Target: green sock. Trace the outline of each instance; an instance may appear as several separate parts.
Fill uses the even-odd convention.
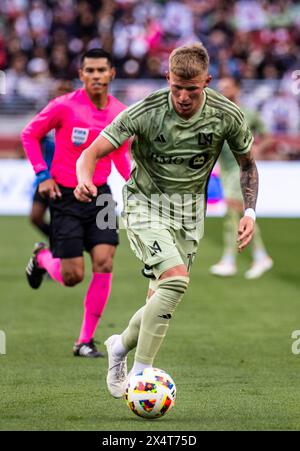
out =
[[[252,240],[252,254],[253,260],[258,260],[267,256],[268,255],[263,241],[262,238],[260,228],[256,222],[255,225],[255,232],[254,236]]]
[[[240,216],[238,212],[230,208],[228,208],[227,212],[224,218],[223,233],[224,250],[222,260],[230,260],[230,263],[235,263],[235,260],[237,252],[237,233]]]
[[[158,282],[158,287],[156,291],[144,307],[135,357],[135,361],[146,364],[151,366],[167,332],[170,320],[177,306],[181,300],[188,286],[189,278],[182,276],[177,276],[164,279]]]
[[[129,351],[135,348],[137,344],[139,335],[140,327],[143,315],[146,305],[142,306],[132,317],[129,322],[128,326],[121,335],[122,342],[125,348]],[[158,280],[150,280],[149,284],[149,288],[155,292],[158,287]],[[148,302],[150,298],[147,298],[146,303]]]

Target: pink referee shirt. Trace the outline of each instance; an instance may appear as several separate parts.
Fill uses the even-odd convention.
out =
[[[104,109],[98,110],[87,94],[83,88],[71,93],[55,98],[26,126],[21,135],[23,146],[36,174],[48,168],[43,158],[40,142],[50,130],[55,129],[55,152],[50,171],[52,178],[59,184],[65,187],[75,188],[77,184],[76,171],[76,162],[82,151],[86,148],[97,138],[99,134],[126,106],[112,96],[108,95],[108,103]],[[98,161],[94,175],[93,182],[97,187],[106,183],[111,171],[111,161],[115,164],[118,171],[127,181],[130,176],[130,160],[127,141],[122,146]]]

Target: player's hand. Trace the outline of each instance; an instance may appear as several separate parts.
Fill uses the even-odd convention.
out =
[[[60,198],[62,195],[58,185],[56,183],[53,179],[48,179],[43,182],[39,184],[39,194],[43,197],[48,197],[52,199]]]
[[[75,194],[76,199],[82,202],[91,202],[93,197],[97,197],[97,187],[91,182],[82,182],[77,185],[77,186],[74,191],[74,196]]]
[[[238,232],[238,237],[237,241],[238,245],[238,252],[242,252],[245,247],[249,244],[252,239],[254,234],[255,222],[252,218],[248,216],[243,216],[245,217],[242,217],[239,223]]]

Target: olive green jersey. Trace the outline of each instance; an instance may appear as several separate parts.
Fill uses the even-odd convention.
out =
[[[196,114],[186,121],[176,113],[172,103],[170,90],[166,88],[155,92],[139,102],[131,106],[118,115],[111,124],[100,133],[117,148],[127,139],[131,136],[135,136],[132,152],[135,164],[129,181],[126,186],[127,196],[132,194],[143,196],[147,202],[158,194],[171,198],[171,205],[176,205],[176,200],[172,201],[172,197],[181,196],[187,212],[185,216],[192,216],[200,211],[204,214],[206,189],[210,174],[226,140],[235,154],[244,154],[250,150],[253,140],[252,134],[240,109],[221,94],[209,88],[204,89],[204,102]]]
[[[260,136],[267,132],[266,131],[263,121],[262,121],[258,112],[245,109],[243,109],[244,115],[249,127],[254,135]],[[221,166],[222,173],[231,171],[237,167],[237,163],[232,152],[231,151],[229,145],[225,142],[221,153],[219,161]]]

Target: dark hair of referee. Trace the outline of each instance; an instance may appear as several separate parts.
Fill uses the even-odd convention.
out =
[[[97,59],[102,58],[106,58],[112,68],[114,66],[113,59],[110,53],[101,48],[95,48],[87,51],[82,54],[80,60],[80,67],[82,68],[84,64],[84,60],[87,58]]]

